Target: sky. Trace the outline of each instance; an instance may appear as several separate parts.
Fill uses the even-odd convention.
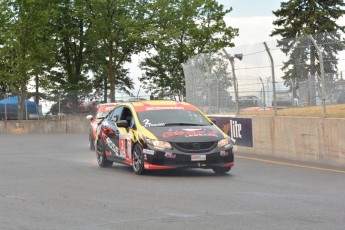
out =
[[[261,0],[257,1],[253,0],[219,0],[218,2],[228,8],[232,7],[232,11],[225,17],[226,24],[239,29],[239,36],[234,39],[235,46],[256,43],[275,39],[269,36],[269,35],[274,28],[272,23],[275,18],[274,14],[271,12],[280,8],[281,0]]]

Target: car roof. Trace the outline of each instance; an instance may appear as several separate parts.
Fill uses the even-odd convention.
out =
[[[120,103],[116,106],[125,105],[132,107],[137,111],[142,111],[147,109],[142,109],[145,108],[160,107],[164,107],[164,109],[177,109],[175,110],[181,109],[192,110],[196,110],[198,109],[194,106],[186,102],[177,101],[169,100],[142,100],[144,101],[140,101],[126,102]]]

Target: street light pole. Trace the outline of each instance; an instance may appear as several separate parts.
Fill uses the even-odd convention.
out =
[[[231,64],[233,77],[234,90],[236,105],[236,115],[239,115],[239,111],[238,94],[238,84],[235,72],[234,63],[234,59],[235,57],[239,59],[240,60],[242,60],[243,56],[243,54],[236,54],[233,56],[229,55],[223,47],[223,50],[229,60]]]

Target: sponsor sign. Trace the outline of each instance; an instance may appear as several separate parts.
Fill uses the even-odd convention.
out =
[[[253,147],[252,123],[252,118],[245,118],[214,116],[210,116],[208,117],[216,121],[216,125],[231,138],[234,144],[235,145],[249,147]]]
[[[151,155],[154,155],[154,150],[147,149],[143,149],[143,153]]]
[[[206,161],[206,155],[191,155],[191,161]]]

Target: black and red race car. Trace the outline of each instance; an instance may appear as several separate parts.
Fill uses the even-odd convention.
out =
[[[117,104],[115,108],[100,122],[97,128],[96,153],[98,164],[102,167],[109,167],[115,162],[132,166],[135,174],[143,174],[147,170],[184,168],[211,168],[215,173],[222,174],[227,173],[234,164],[234,155],[232,149],[233,147],[230,138],[218,128],[215,124],[193,105],[184,102],[168,101],[160,101],[148,101],[130,102]]]
[[[109,112],[114,108],[117,103],[105,103],[101,104],[98,104],[97,106],[97,110],[95,116],[95,118],[92,114],[85,117],[90,121],[89,138],[89,149],[91,150],[95,150],[94,143],[95,145],[96,133],[96,129],[99,122],[108,115]]]

